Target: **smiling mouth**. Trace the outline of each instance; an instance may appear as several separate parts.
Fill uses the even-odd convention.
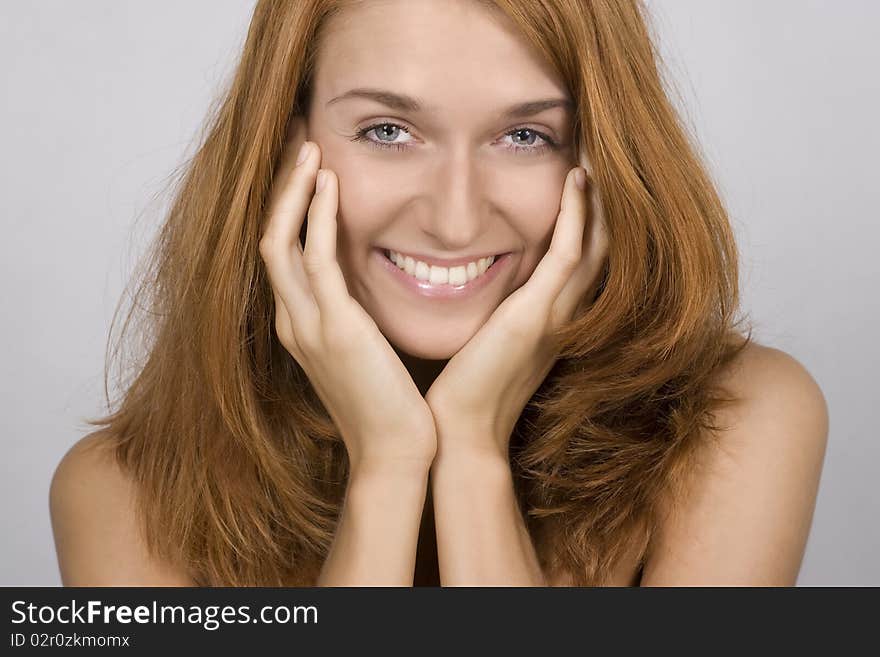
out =
[[[385,258],[401,271],[415,279],[435,285],[463,285],[483,276],[488,270],[494,266],[505,253],[476,259],[472,261],[452,266],[441,266],[430,264],[407,255],[388,249],[382,249]]]

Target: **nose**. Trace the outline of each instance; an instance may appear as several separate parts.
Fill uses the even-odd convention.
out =
[[[452,252],[463,250],[476,242],[478,236],[483,232],[487,213],[487,200],[482,191],[484,186],[480,171],[480,165],[474,161],[465,144],[437,160],[437,166],[430,172],[428,181],[432,203],[429,211],[425,213],[423,229],[435,237],[445,251]]]

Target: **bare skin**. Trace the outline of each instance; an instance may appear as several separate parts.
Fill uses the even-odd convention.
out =
[[[644,573],[639,580],[639,555],[634,553],[619,564],[608,584],[612,585],[671,586],[709,585],[794,586],[808,537],[827,443],[828,413],[823,394],[803,365],[783,351],[753,344],[721,378],[748,401],[736,411],[727,412],[719,421],[732,427],[719,439],[717,448],[706,447],[703,468],[694,473],[687,498],[670,502],[670,514],[655,530],[657,537],[645,556]],[[157,561],[146,550],[139,528],[133,520],[135,489],[112,459],[98,433],[80,439],[65,455],[57,467],[50,488],[50,510],[62,583],[67,586],[191,586],[195,584],[178,565]],[[431,554],[430,513],[428,509],[416,571],[418,584],[437,584],[436,552]],[[548,576],[550,586],[569,585],[570,573],[555,573]]]
[[[293,121],[281,174],[273,184],[271,219],[261,250],[275,290],[278,334],[288,351],[303,365],[338,424],[355,462],[339,529],[318,584],[566,585],[569,574],[540,572],[536,548],[515,503],[506,449],[510,428],[553,361],[543,338],[550,327],[573,315],[594,284],[607,247],[594,188],[579,191],[573,179],[578,163],[590,172],[589,162],[575,159],[570,110],[556,106],[528,116],[502,117],[505,108],[528,100],[569,97],[564,85],[506,23],[473,2],[381,0],[362,4],[334,18],[321,47],[308,119]],[[687,500],[669,500],[670,513],[655,535],[639,582],[639,554],[621,563],[612,584],[794,583],[809,531],[827,435],[827,409],[819,388],[799,362],[777,350],[754,346],[723,377],[750,400],[725,419],[732,427],[705,457],[706,467],[695,472]],[[133,493],[121,474],[91,449],[76,446],[58,466],[49,497],[64,584],[187,582],[185,575],[170,565],[150,562],[125,511]],[[448,259],[465,255],[511,253],[509,267],[483,294],[443,305],[392,287],[374,259],[378,247]],[[359,96],[333,100],[356,88],[380,88],[422,99],[423,110],[405,110]],[[356,373],[376,369],[391,386],[357,385]],[[304,250],[291,242],[308,212],[309,230]],[[306,305],[308,323],[291,325],[289,309]],[[308,140],[312,158],[295,168],[295,153]],[[314,184],[319,167],[329,173],[327,186],[315,195]],[[542,149],[538,132],[554,140],[559,147]],[[359,140],[351,140],[358,130],[379,125]]]
[[[339,260],[351,295],[369,313],[407,367],[430,408],[436,426],[438,454],[431,466],[433,511],[437,522],[440,569],[445,583],[543,583],[535,553],[515,503],[506,452],[509,432],[529,397],[552,366],[554,355],[548,348],[547,332],[573,315],[578,302],[595,284],[608,247],[601,217],[587,211],[586,181],[578,188],[571,98],[563,83],[500,16],[470,2],[378,3],[365,3],[330,22],[320,49],[304,137],[321,147],[321,166],[339,175]],[[505,270],[481,294],[449,302],[418,296],[396,286],[374,257],[383,248],[446,260],[459,257],[510,254]],[[466,472],[468,478],[497,473],[480,518],[465,518],[468,508],[458,494],[439,494]],[[403,109],[385,96],[351,94],[352,89],[388,89],[387,70],[409,84],[395,84],[392,93],[417,98],[422,107]],[[506,116],[509,107],[549,99],[555,101],[539,111]],[[390,38],[379,38],[390,12],[403,21]],[[475,66],[486,67],[487,76],[455,75]],[[466,528],[483,527],[482,536]]]

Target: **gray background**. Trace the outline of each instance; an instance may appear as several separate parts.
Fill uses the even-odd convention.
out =
[[[191,154],[206,110],[228,76],[245,34],[254,1],[6,0],[0,3],[0,158],[2,298],[0,400],[3,453],[0,487],[3,533],[0,585],[60,585],[48,513],[48,485],[58,459],[88,429],[81,419],[102,413],[105,344],[112,314],[137,257],[168,204],[162,193],[170,173]],[[875,206],[880,107],[879,44],[880,4],[872,2],[648,0],[659,43],[685,119],[696,134],[731,215],[743,254],[743,305],[755,322],[757,341],[791,352],[821,385],[830,406],[831,432],[813,525],[799,585],[880,585],[880,493],[876,487],[880,452],[870,411],[877,408],[878,322],[878,213]]]

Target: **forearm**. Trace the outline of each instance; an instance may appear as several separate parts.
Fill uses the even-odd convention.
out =
[[[441,586],[545,586],[546,582],[516,498],[509,464],[500,458],[449,456],[438,456],[432,467],[431,481],[437,539]]]
[[[376,468],[354,470],[350,476],[342,511],[331,549],[324,563],[317,582],[317,586],[412,586],[419,529],[427,490],[428,466],[405,471]]]

